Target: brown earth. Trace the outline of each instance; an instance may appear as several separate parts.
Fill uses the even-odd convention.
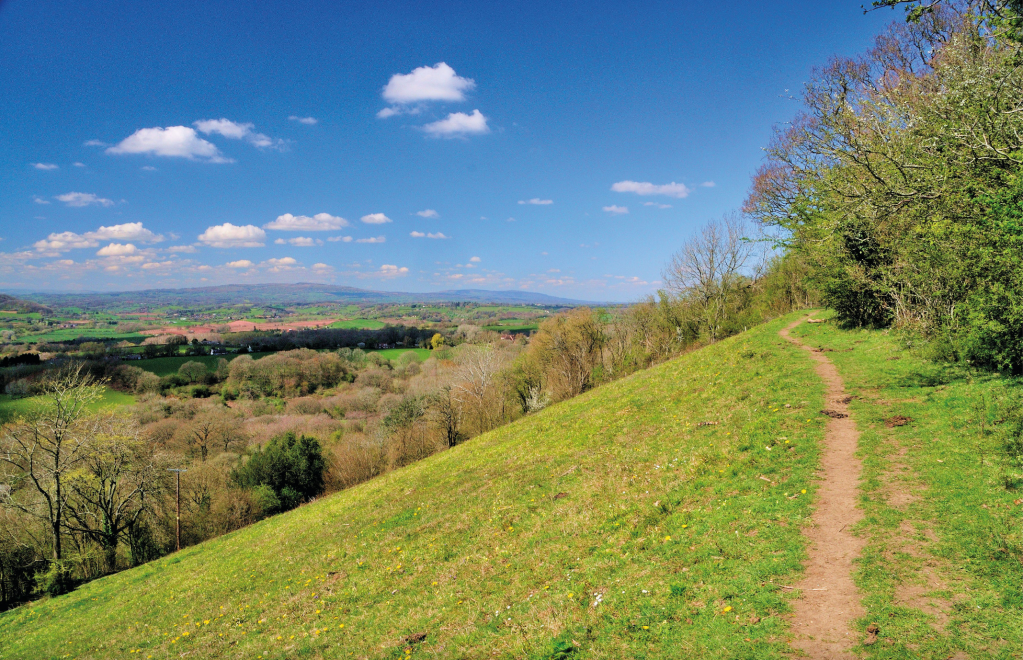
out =
[[[231,332],[278,330],[294,330],[325,327],[335,322],[339,319],[319,319],[315,320],[288,322],[262,322],[258,323],[240,320],[218,325],[227,325]],[[207,334],[215,332],[214,327],[205,325],[186,326],[171,326],[160,328],[143,330],[143,334],[154,335],[165,335],[170,334],[188,336]]]
[[[795,585],[802,593],[794,603],[793,630],[796,635],[793,645],[811,658],[818,660],[853,660],[857,657],[851,650],[866,634],[852,629],[852,623],[864,614],[859,594],[852,579],[853,563],[864,547],[864,542],[852,534],[851,529],[863,516],[856,504],[862,463],[856,456],[859,433],[849,413],[847,396],[837,370],[827,357],[790,335],[789,331],[803,321],[798,320],[779,332],[782,337],[807,351],[815,366],[815,370],[827,386],[828,413],[831,418],[828,422],[824,440],[816,510],[812,517],[812,524],[803,531],[809,542],[809,555],[803,580]]]

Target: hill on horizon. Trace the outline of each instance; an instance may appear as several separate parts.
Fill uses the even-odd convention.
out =
[[[254,304],[288,304],[334,302],[345,303],[461,302],[482,302],[502,304],[525,304],[559,306],[576,306],[597,303],[561,298],[538,293],[519,291],[497,291],[470,289],[417,293],[376,291],[352,287],[311,283],[291,284],[233,284],[209,287],[108,292],[18,292],[23,297],[55,307],[73,306],[91,308],[99,308],[119,304],[135,304],[149,306],[201,304],[219,305],[243,302]]]

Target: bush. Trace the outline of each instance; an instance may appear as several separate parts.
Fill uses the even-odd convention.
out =
[[[37,574],[36,579],[40,591],[52,597],[59,596],[68,593],[74,589],[75,585],[75,581],[72,577],[71,571],[64,562],[54,561],[49,564],[46,570]]]
[[[265,448],[257,448],[246,462],[233,472],[232,479],[241,487],[255,489],[261,486],[268,486],[278,499],[282,510],[287,510],[321,493],[323,489],[325,463],[320,444],[316,439],[304,435],[299,437],[293,431],[272,439]]]

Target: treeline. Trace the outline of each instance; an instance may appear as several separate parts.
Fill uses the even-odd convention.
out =
[[[767,225],[777,228],[809,268],[809,277],[822,292],[823,300],[846,323],[868,326],[896,326],[926,340],[936,359],[965,360],[979,366],[1023,374],[1023,87],[1020,1],[989,1],[917,3],[908,22],[888,27],[868,52],[853,58],[837,58],[815,72],[803,93],[804,111],[774,137],[767,161],[756,176],[744,210]]]
[[[264,332],[245,332],[222,334],[225,344],[249,347],[255,352],[270,351],[280,351],[304,348],[319,350],[357,347],[361,344],[367,348],[376,348],[382,344],[393,346],[399,343],[407,347],[425,347],[436,331],[420,329],[414,326],[387,326],[380,329],[333,329],[329,328],[294,330],[272,334]]]

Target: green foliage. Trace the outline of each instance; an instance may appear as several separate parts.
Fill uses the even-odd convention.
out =
[[[233,480],[240,486],[253,489],[263,486],[269,486],[278,499],[280,508],[284,510],[290,509],[320,494],[323,490],[325,463],[320,444],[316,439],[303,435],[298,437],[293,431],[274,438],[263,448],[256,448],[246,461],[232,473]]]
[[[40,592],[53,597],[59,596],[71,592],[77,583],[72,576],[72,572],[68,562],[55,560],[48,563],[46,569],[36,575],[35,581]]]

